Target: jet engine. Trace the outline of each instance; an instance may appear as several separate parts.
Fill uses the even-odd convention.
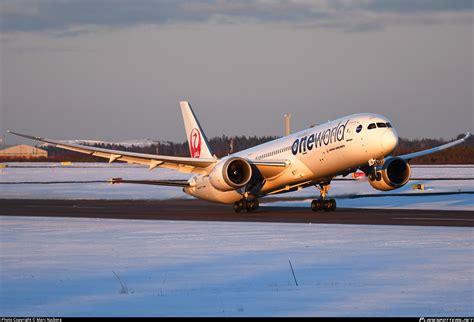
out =
[[[381,180],[374,179],[369,181],[372,187],[379,190],[384,191],[394,190],[403,186],[408,182],[411,174],[411,169],[409,164],[404,160],[397,157],[387,159],[382,166],[377,168],[377,172],[381,175],[376,176]]]
[[[223,191],[227,191],[234,190],[240,188],[244,186],[249,182],[252,177],[252,168],[250,164],[245,159],[238,157],[233,157],[223,161],[219,162],[210,173],[209,176],[210,183],[217,189]]]

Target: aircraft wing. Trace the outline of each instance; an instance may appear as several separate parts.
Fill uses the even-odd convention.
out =
[[[26,138],[43,142],[48,143],[56,147],[77,152],[99,157],[109,159],[109,163],[116,161],[124,161],[130,163],[148,165],[150,170],[159,167],[173,169],[181,172],[190,173],[208,174],[218,160],[211,158],[200,158],[178,157],[147,154],[138,153],[116,150],[99,148],[77,144],[67,143],[18,133],[10,131],[6,131],[12,134]]]
[[[440,146],[425,150],[412,153],[404,155],[396,156],[403,159],[409,162],[410,161],[415,158],[434,153],[444,150],[464,142],[469,138],[471,134],[468,131],[464,137],[460,139]]]

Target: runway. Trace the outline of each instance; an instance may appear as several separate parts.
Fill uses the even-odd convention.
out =
[[[230,205],[221,205],[198,200],[179,199],[163,200],[58,200],[0,199],[0,216],[7,216],[77,217],[131,219],[166,220],[209,221],[260,222],[303,223],[378,225],[446,226],[474,227],[474,211],[381,209],[339,208],[334,212],[312,212],[309,208],[295,207],[277,207],[269,205],[260,206],[259,211],[235,213]]]

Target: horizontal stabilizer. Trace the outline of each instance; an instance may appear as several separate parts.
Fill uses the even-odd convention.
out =
[[[113,178],[108,181],[112,184],[125,183],[137,184],[152,185],[167,186],[182,187],[186,187],[190,186],[189,182],[186,180],[124,180],[121,178]]]

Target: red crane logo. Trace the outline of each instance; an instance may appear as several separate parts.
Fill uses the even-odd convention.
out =
[[[198,129],[197,128],[193,128],[190,135],[189,142],[191,157],[194,158],[199,158],[201,153],[201,135]]]

